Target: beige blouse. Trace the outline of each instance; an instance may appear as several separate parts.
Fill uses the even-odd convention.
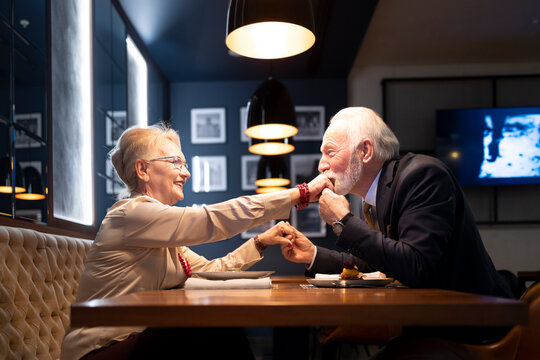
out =
[[[167,206],[149,196],[139,196],[119,201],[113,205],[105,217],[88,254],[86,266],[81,277],[76,302],[117,296],[140,291],[166,289],[183,286],[186,278],[177,254],[186,257],[193,271],[219,271],[238,268],[245,270],[262,259],[252,238],[226,256],[212,260],[208,260],[192,251],[187,246],[223,240],[274,219],[287,219],[290,212],[290,196],[287,190],[270,194],[247,196],[200,208]],[[78,359],[89,352],[144,330],[140,327],[95,327],[91,328],[68,328],[62,346],[61,359]]]

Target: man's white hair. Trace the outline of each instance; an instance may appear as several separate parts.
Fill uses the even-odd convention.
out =
[[[386,161],[399,156],[399,141],[391,130],[378,114],[374,111],[368,108],[362,107],[348,107],[338,112],[330,121],[330,126],[343,126],[347,133],[352,154],[354,153],[362,140],[368,138],[373,142],[374,150],[374,159],[379,160]]]

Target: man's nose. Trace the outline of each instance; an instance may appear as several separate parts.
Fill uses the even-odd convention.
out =
[[[324,171],[329,169],[329,163],[322,157],[320,161],[319,162],[318,171],[321,173],[325,172]]]

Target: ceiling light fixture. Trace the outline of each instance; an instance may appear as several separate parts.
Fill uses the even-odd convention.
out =
[[[243,56],[261,59],[274,59],[294,56],[311,48],[315,42],[314,19],[311,0],[230,0],[227,19],[226,44],[229,49]]]
[[[288,170],[284,157],[279,155],[277,156],[261,156],[258,163],[257,170],[257,179],[254,184],[261,187],[283,187],[289,185],[290,181],[288,178]]]
[[[22,170],[17,161],[15,164],[15,172],[12,174],[13,165],[12,164],[13,158],[10,156],[5,156],[2,160],[0,173],[1,171],[0,193],[5,193],[10,194],[13,192],[12,179],[12,175],[15,176],[15,185],[14,189],[16,194],[21,193],[27,191],[24,187],[22,175]]]
[[[292,152],[295,148],[293,144],[292,137],[287,138],[270,140],[266,139],[258,139],[250,138],[248,150],[252,153],[259,155],[281,155],[286,154]]]
[[[41,178],[41,174],[32,166],[28,166],[23,169],[24,184],[27,192],[14,195],[17,199],[26,200],[40,200],[45,199],[43,188],[43,184]]]
[[[270,77],[259,85],[251,97],[247,105],[247,127],[245,134],[251,138],[260,139],[281,139],[290,137],[295,135],[298,131],[296,123],[296,117],[295,110],[292,98],[287,88],[280,82]]]

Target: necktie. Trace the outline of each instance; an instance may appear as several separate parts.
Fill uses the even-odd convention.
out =
[[[364,202],[363,207],[363,212],[364,218],[366,221],[366,222],[372,229],[377,230],[377,226],[374,223],[371,211],[372,207],[372,205],[371,205],[366,202]]]

